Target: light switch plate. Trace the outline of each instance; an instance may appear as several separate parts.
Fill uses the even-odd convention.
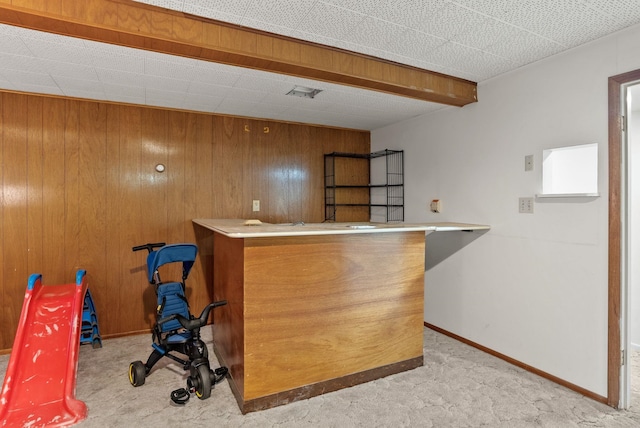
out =
[[[530,197],[522,197],[524,198],[519,198],[519,213],[529,213],[533,214],[534,198]]]
[[[526,155],[525,158],[525,171],[532,171],[533,169],[533,155]]]

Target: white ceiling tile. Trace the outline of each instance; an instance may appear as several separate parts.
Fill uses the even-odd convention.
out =
[[[377,122],[373,119],[360,116],[353,114],[352,115],[338,114],[330,112],[326,112],[314,113],[306,111],[298,111],[298,122],[306,122],[307,117],[314,116],[319,123],[327,125],[336,123],[334,126],[349,127],[357,129],[371,129]]]
[[[86,99],[97,100],[105,100],[106,98],[104,92],[96,90],[86,91],[80,89],[74,88],[66,88],[61,90],[64,95],[70,97]]]
[[[386,21],[371,17],[367,17],[362,20],[348,33],[343,38],[344,42],[365,46],[369,48],[384,50],[388,45],[392,45],[393,41],[406,32],[406,27]]]
[[[473,67],[464,67],[464,71],[471,74],[475,80],[485,80],[493,76],[512,70],[516,67],[510,62],[506,60],[496,60],[494,55],[487,52],[477,52],[475,55],[468,58],[474,61]],[[459,65],[453,65],[459,70],[462,67]]]
[[[542,25],[528,24],[525,28],[532,29],[536,34],[540,34],[549,38],[559,43],[569,46],[573,43],[580,44],[609,33],[613,31],[615,24],[614,18],[600,12],[582,3],[573,4],[570,6],[563,2],[554,2],[554,8],[547,12],[556,16],[563,16],[562,22],[556,19],[551,19],[549,15],[546,15],[547,21]]]
[[[598,10],[603,13],[613,17],[629,24],[635,23],[640,17],[640,8],[637,0],[584,0],[586,4],[593,8]]]
[[[39,31],[31,30],[24,28],[14,27],[14,35],[21,37],[26,44],[31,40],[39,40],[48,43],[55,43],[80,48],[84,48],[85,42],[83,39],[73,38],[61,35]]]
[[[10,69],[18,71],[23,71],[40,72],[48,74],[54,73],[57,74],[66,74],[73,77],[84,79],[96,79],[97,75],[92,67],[76,64],[31,57],[20,56],[5,54],[0,62],[0,69]]]
[[[509,59],[514,64],[520,66],[557,53],[564,49],[562,45],[524,30],[519,30],[509,38],[497,40],[495,44],[486,47],[485,50],[500,57]]]
[[[267,0],[254,0],[251,7],[247,8],[243,17],[247,20],[252,20],[265,22],[277,26],[295,29],[299,27],[302,21],[316,2],[316,0],[281,0],[277,1]],[[243,20],[242,25],[250,26],[247,22]]]
[[[12,36],[21,37],[25,34],[22,28],[4,24],[0,24],[0,35],[7,36]]]
[[[201,82],[191,81],[187,93],[188,91],[189,96],[196,94],[199,94],[204,96],[213,97],[225,97],[233,93],[234,89],[232,87],[206,83]]]
[[[342,40],[355,27],[366,17],[365,15],[344,9],[339,9],[321,2],[316,2],[312,9],[305,16],[301,21],[298,30],[309,33],[338,40]]]
[[[266,92],[260,91],[251,90],[240,88],[234,88],[233,92],[225,97],[226,100],[234,99],[235,100],[240,100],[248,102],[258,103],[262,101],[268,94]]]
[[[144,61],[141,59],[129,53],[136,50],[126,48],[122,48],[121,53],[117,54],[113,52],[107,53],[99,49],[91,47],[86,49],[83,54],[90,59],[92,65],[98,68],[103,68],[141,74],[144,73]]]
[[[8,54],[24,56],[33,56],[32,52],[29,49],[19,36],[5,34],[0,36],[0,51]]]
[[[92,92],[90,91],[102,92],[102,86],[95,80],[86,80],[69,77],[68,76],[52,75],[51,77],[65,94],[69,90],[77,90],[85,92]]]
[[[479,26],[485,20],[485,16],[467,8],[465,8],[453,3],[446,3],[443,7],[439,8],[431,17],[415,24],[415,28],[429,34],[448,40],[465,31],[469,28],[473,28]]]
[[[518,6],[518,2],[511,0],[453,0],[453,3],[470,9],[483,15],[505,21],[509,21],[509,16],[513,8]]]
[[[13,89],[21,91],[39,94],[52,95],[59,95],[61,96],[66,95],[56,86],[51,86],[45,85],[47,86],[36,85],[25,83],[20,83],[19,85],[15,85]],[[5,89],[10,89],[9,87]]]
[[[409,28],[420,29],[424,23],[429,21],[439,9],[447,5],[450,0],[404,0],[400,2],[396,0],[381,0],[377,2],[376,7],[370,10],[370,15],[379,19],[386,20]]]
[[[251,112],[264,111],[264,109],[260,109],[261,103],[252,102],[245,99],[227,98],[218,108],[218,112],[223,114],[227,114],[241,116],[251,116]]]
[[[144,87],[146,79],[145,75],[141,73],[131,73],[131,72],[113,69],[95,68],[96,73],[101,82],[113,84],[124,84],[133,85],[141,87]]]
[[[199,104],[197,103],[189,103],[188,101],[184,101],[182,106],[178,107],[183,110],[187,110],[202,113],[218,113],[218,104],[213,105],[208,103]]]
[[[446,40],[412,29],[407,29],[405,32],[390,40],[390,42],[386,47],[387,50],[393,53],[410,58],[426,58],[432,50],[445,43]]]
[[[2,69],[2,74],[4,78],[19,87],[23,84],[26,85],[31,85],[46,86],[57,87],[56,82],[47,74],[28,71],[24,70],[22,71],[10,69]]]
[[[232,87],[238,79],[240,74],[238,70],[234,72],[232,68],[227,66],[221,68],[218,64],[210,63],[203,63],[195,69],[194,81],[199,82]]]
[[[557,42],[569,47],[573,44],[580,44],[594,38],[590,35],[598,28],[605,29],[606,33],[611,32],[615,24],[613,19],[580,1],[535,0],[537,1],[514,2],[510,4],[504,4],[497,15],[498,18],[515,26],[535,34]],[[600,37],[600,33],[594,37]]]
[[[181,102],[179,101],[163,99],[164,98],[149,98],[151,99],[146,99],[144,105],[152,107],[166,108],[173,109],[181,109]]]
[[[191,61],[181,61],[176,58],[169,58],[168,61],[166,57],[162,60],[158,60],[147,58],[144,59],[144,74],[149,75],[169,78],[183,80],[193,80],[197,74],[195,65],[193,65]]]
[[[161,90],[165,90],[169,87],[171,91],[185,93],[188,89],[190,82],[185,80],[172,79],[158,76],[151,76],[147,75],[144,80],[146,88]]]
[[[263,102],[264,107],[269,113],[269,114],[272,118],[284,113],[290,109],[290,107],[288,106],[280,105],[276,104],[272,104],[269,99],[264,101]]]
[[[145,89],[140,86],[135,86],[122,84],[102,83],[103,92],[108,96],[113,97],[135,97],[144,100],[145,93]]]
[[[228,0],[224,1],[212,0],[187,0],[180,5],[172,8],[190,14],[201,16],[207,18],[226,22],[241,25],[244,16],[252,0]],[[147,2],[147,0],[142,0],[142,2]]]
[[[452,41],[474,48],[483,49],[500,41],[506,41],[516,37],[521,30],[514,26],[503,22],[494,18],[489,17],[485,17],[478,21],[475,21],[473,26],[469,26],[452,38]]]
[[[145,95],[146,103],[150,105],[163,105],[164,102],[169,106],[179,108],[183,101],[185,97],[185,93],[181,91],[169,91],[161,89],[147,87],[145,90]]]
[[[124,103],[140,105],[146,105],[145,96],[125,94],[118,94],[110,92],[105,92],[104,100],[107,101],[117,102]]]
[[[283,94],[273,94],[263,100],[263,102],[268,106],[268,110],[281,112],[299,106],[302,100],[298,97],[290,96]]]
[[[12,84],[10,80],[4,77],[2,73],[2,71],[0,68],[0,88],[11,90],[15,90],[18,88]]]
[[[79,55],[79,50],[85,49],[82,47],[78,47],[77,45],[52,42],[37,39],[27,38],[23,38],[28,48],[33,54],[35,56],[39,58],[75,64],[91,65],[91,59],[83,55]]]
[[[447,42],[430,52],[425,59],[430,62],[440,64],[445,67],[452,68],[457,68],[456,65],[463,63],[465,59],[477,55],[478,50],[453,42]]]
[[[368,15],[379,6],[380,0],[319,0],[325,3],[332,6],[350,10],[366,15]]]
[[[148,4],[169,9],[174,9],[178,10],[183,7],[184,0],[141,0],[139,2]]]
[[[0,70],[5,69],[15,70],[22,71],[34,71],[43,70],[42,65],[43,61],[37,58],[28,56],[16,55],[9,53],[2,53],[2,61],[0,61]]]
[[[182,106],[183,108],[193,110],[209,111],[213,112],[217,109],[220,104],[224,100],[224,96],[218,96],[206,94],[192,94],[190,93],[184,98]]]
[[[291,85],[287,82],[280,80],[241,75],[233,87],[255,91],[271,93],[285,93],[292,89]]]
[[[185,0],[185,8],[188,3],[191,3],[214,10],[218,10],[230,14],[236,15],[242,17],[244,16],[247,10],[253,2],[253,0]]]

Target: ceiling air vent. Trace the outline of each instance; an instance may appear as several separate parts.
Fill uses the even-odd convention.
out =
[[[308,98],[312,99],[319,93],[323,90],[311,88],[299,86],[295,85],[293,89],[286,94],[287,95]]]

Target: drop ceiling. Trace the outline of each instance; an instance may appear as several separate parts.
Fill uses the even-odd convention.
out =
[[[143,0],[148,4],[364,54],[477,82],[483,81],[623,29],[640,23],[640,3],[636,0],[402,0]],[[371,130],[448,107],[438,104],[346,86],[111,45],[0,24],[0,88],[11,90],[260,118]],[[285,95],[296,86],[316,88],[323,91],[312,99]]]

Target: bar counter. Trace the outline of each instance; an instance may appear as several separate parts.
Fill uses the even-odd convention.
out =
[[[230,386],[243,413],[265,409],[347,387],[418,367],[423,364],[423,327],[425,232],[443,230],[480,230],[489,226],[453,223],[395,224],[335,223],[278,225],[225,219],[195,219],[194,223],[213,232],[213,300],[227,300],[228,304],[214,310],[214,348],[220,363],[230,369]]]

